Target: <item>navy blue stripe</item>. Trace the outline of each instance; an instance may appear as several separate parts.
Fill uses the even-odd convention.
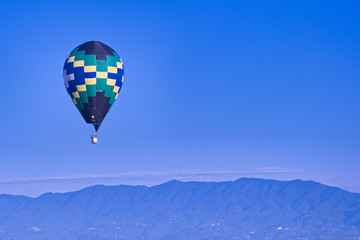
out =
[[[85,80],[84,67],[76,67],[75,70],[75,74],[74,74],[75,76],[76,84],[79,85],[85,84]]]
[[[96,72],[85,72],[84,74],[85,78],[96,78]]]

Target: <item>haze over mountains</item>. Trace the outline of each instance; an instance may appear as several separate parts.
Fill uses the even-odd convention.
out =
[[[109,239],[125,240],[140,239],[178,240],[195,239],[223,240],[238,239],[322,239],[360,238],[360,194],[347,192],[338,188],[326,186],[316,182],[296,180],[292,181],[282,181],[242,178],[232,182],[188,182],[172,181],[152,187],[140,186],[104,186],[100,185],[86,188],[80,191],[64,193],[47,193],[35,198],[22,196],[0,195],[0,238],[27,239]]]

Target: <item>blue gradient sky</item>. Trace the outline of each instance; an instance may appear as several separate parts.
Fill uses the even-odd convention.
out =
[[[130,1],[63,1],[58,4],[51,1],[0,1],[1,53],[1,85],[0,104],[2,123],[0,143],[0,193],[24,194],[35,196],[48,191],[70,191],[94,184],[155,184],[174,178],[185,180],[232,180],[243,176],[270,178],[285,180],[298,178],[317,181],[360,193],[360,80],[360,18],[358,1],[185,1]],[[62,78],[63,62],[72,49],[89,40],[101,41],[118,52],[125,64],[125,78],[122,91],[99,131],[99,145],[91,145],[89,136],[93,127],[86,124],[67,95]]]

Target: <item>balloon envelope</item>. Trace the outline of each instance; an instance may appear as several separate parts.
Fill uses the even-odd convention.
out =
[[[63,71],[64,81],[66,89],[73,102],[83,117],[86,122],[94,125],[96,131],[97,131],[106,115],[118,96],[123,83],[124,73],[123,63],[118,54],[110,47],[98,41],[89,41],[75,48],[66,59]]]

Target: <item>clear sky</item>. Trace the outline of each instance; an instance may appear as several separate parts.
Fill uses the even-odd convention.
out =
[[[360,193],[360,28],[359,1],[164,1],[0,1],[1,92],[0,97],[1,120],[0,151],[0,193],[23,194],[35,196],[45,192],[69,191],[95,184],[155,184],[174,178],[185,180],[233,180],[240,177],[258,177],[285,180],[296,179],[313,180]],[[62,76],[63,62],[73,48],[90,40],[101,41],[114,49],[122,58],[125,68],[124,85],[118,98],[99,130],[99,144],[90,144],[91,125],[87,125],[71,101],[65,89]]]

